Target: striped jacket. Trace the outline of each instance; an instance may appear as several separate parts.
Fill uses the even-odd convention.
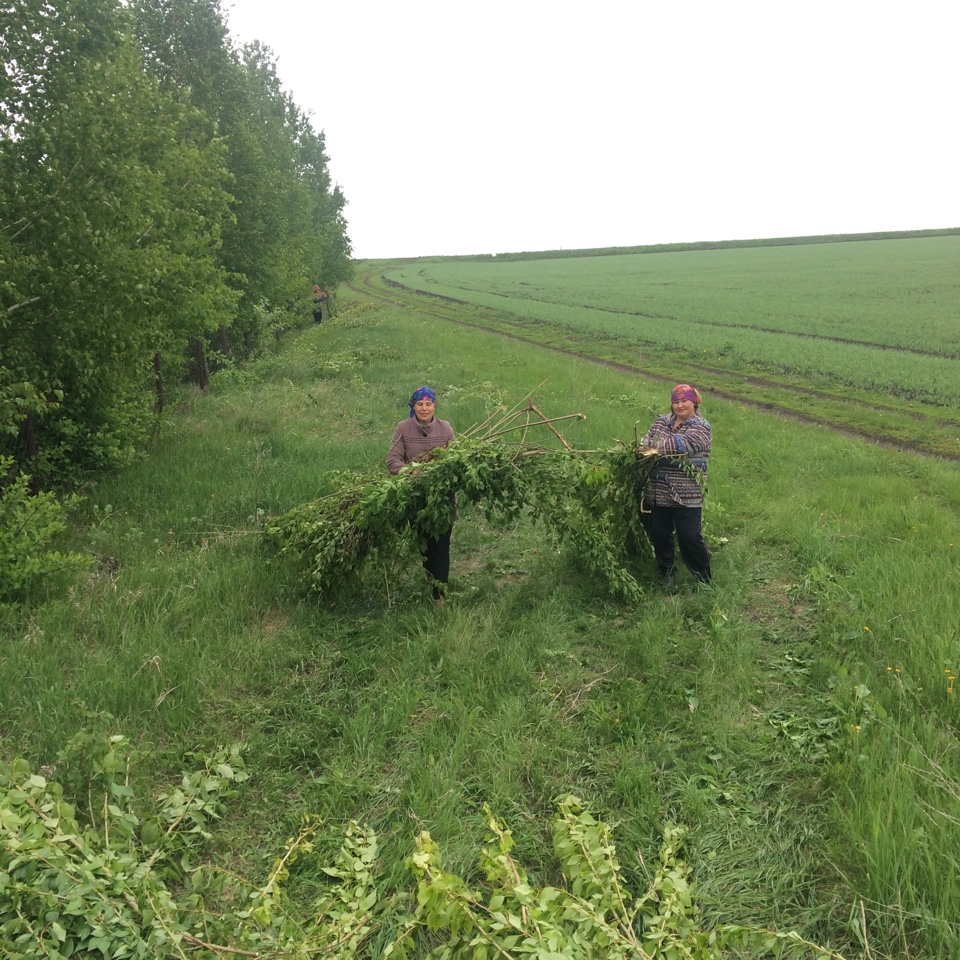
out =
[[[644,494],[646,505],[692,507],[701,507],[713,434],[710,425],[699,413],[683,422],[673,414],[658,416],[642,439],[644,448],[656,448],[659,454],[650,475]]]

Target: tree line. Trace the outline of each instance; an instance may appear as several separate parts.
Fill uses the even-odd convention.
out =
[[[164,385],[190,377],[204,387],[209,370],[255,357],[275,336],[309,318],[311,284],[333,290],[352,274],[342,192],[331,180],[323,135],[314,131],[308,116],[281,87],[270,50],[257,42],[239,48],[231,41],[218,0],[0,0],[0,458],[6,474],[26,470],[43,486],[123,463],[139,448],[164,401]]]

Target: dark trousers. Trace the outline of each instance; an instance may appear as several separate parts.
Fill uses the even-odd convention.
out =
[[[323,318],[322,317],[322,308],[316,306],[313,311],[313,317],[315,323],[321,323]]]
[[[437,584],[445,584],[449,581],[450,558],[450,546],[452,529],[434,538],[427,538],[423,553],[423,567],[435,583],[433,589],[434,597],[438,599],[442,594],[440,588]]]
[[[684,563],[696,579],[702,582],[711,582],[710,558],[702,533],[702,508],[653,506],[648,514],[642,515],[653,546],[658,570],[662,578],[669,578],[676,569],[675,557],[674,534]]]

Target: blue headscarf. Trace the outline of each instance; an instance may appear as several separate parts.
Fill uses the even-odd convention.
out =
[[[421,386],[414,391],[409,401],[410,419],[415,416],[414,406],[418,400],[429,399],[436,403],[436,392],[427,386]]]

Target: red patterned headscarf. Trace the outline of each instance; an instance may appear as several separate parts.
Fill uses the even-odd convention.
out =
[[[691,400],[695,405],[699,406],[701,402],[701,397],[697,390],[689,384],[680,384],[675,386],[671,394],[671,404],[683,400]]]

